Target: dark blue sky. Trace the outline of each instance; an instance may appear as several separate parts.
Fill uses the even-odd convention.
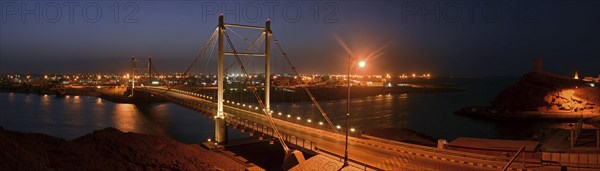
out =
[[[576,70],[585,75],[597,76],[600,72],[600,1],[594,1],[378,1],[345,1],[341,2],[321,1],[174,1],[57,1],[0,1],[0,73],[64,73],[91,72],[122,73],[129,71],[131,56],[145,57],[151,55],[159,72],[182,72],[193,59],[216,27],[218,13],[225,13],[227,23],[262,25],[267,18],[271,18],[273,31],[302,73],[344,73],[347,52],[340,45],[337,39],[341,39],[358,58],[363,57],[376,51],[376,56],[369,60],[367,69],[361,73],[431,73],[435,75],[500,76],[517,76],[530,70],[532,58],[541,57],[544,61],[544,68],[557,73],[570,74]],[[279,55],[273,65],[276,69],[284,66]]]

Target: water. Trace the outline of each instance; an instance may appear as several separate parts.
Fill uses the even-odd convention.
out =
[[[95,97],[83,96],[69,96],[62,98],[58,98],[52,95],[22,94],[2,92],[0,96],[0,125],[8,130],[43,133],[68,139],[72,139],[105,127],[115,127],[124,131],[167,136],[184,143],[197,143],[213,137],[214,123],[210,118],[196,112],[171,103],[144,105],[118,104]],[[506,137],[514,127],[506,127],[506,124],[473,119],[452,114],[453,112],[465,106],[474,105],[489,105],[491,100],[505,87],[514,82],[517,78],[481,78],[477,79],[451,79],[437,80],[441,84],[453,84],[465,89],[465,91],[433,94],[409,94],[407,99],[394,94],[359,98],[351,100],[352,109],[351,114],[351,127],[361,130],[392,127],[412,129],[435,137],[451,139],[462,136],[491,138]],[[308,102],[272,104],[275,113],[281,112],[292,115],[293,120],[300,115],[302,123],[311,118],[313,125],[323,120],[319,113],[312,104]],[[341,100],[320,103],[334,122],[343,126],[346,109],[346,100]],[[243,136],[239,131],[230,131],[230,138],[237,138]]]
[[[408,128],[432,136],[440,138],[453,139],[461,136],[491,138],[510,138],[501,133],[507,128],[504,123],[496,123],[489,121],[479,120],[453,114],[457,110],[467,106],[485,106],[490,105],[495,96],[506,87],[518,79],[516,78],[493,77],[495,78],[447,79],[434,80],[433,84],[455,85],[464,90],[459,92],[426,94],[408,94],[407,99],[398,94],[387,94],[355,99],[351,99],[351,112],[350,127],[359,130],[366,130],[382,128]],[[316,108],[310,101],[299,104],[277,104],[273,108],[282,112],[286,118],[285,113],[305,113],[302,120],[310,119],[314,122],[324,121]],[[338,123],[341,127],[345,125],[346,100],[327,101],[321,104],[334,123]],[[291,120],[296,120],[296,116],[292,115]]]
[[[0,93],[0,125],[8,130],[42,133],[60,137],[67,139],[72,139],[102,128],[113,127],[126,131],[148,134],[168,136],[184,143],[198,143],[212,137],[214,133],[214,121],[198,113],[170,103],[147,105],[120,104],[107,101],[96,97],[84,96],[69,96],[59,98],[53,95],[22,94],[12,93]],[[232,133],[233,138],[240,135]]]

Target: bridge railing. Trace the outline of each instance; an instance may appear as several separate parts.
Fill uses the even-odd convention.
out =
[[[389,140],[375,140],[367,143],[373,143],[372,146],[384,148],[388,148],[393,149],[387,145],[394,145],[399,147],[406,148],[419,151],[424,154],[429,155],[445,155],[457,157],[463,157],[467,158],[484,160],[489,161],[504,162],[508,161],[506,157],[500,157],[461,152],[457,151],[440,149],[424,146]],[[248,116],[263,117],[265,116],[258,110],[257,110],[255,106],[252,106],[255,111],[247,110],[251,108],[250,106],[242,106],[242,108],[237,108],[238,103],[229,101],[230,105],[225,106],[235,108],[238,110],[242,110],[250,115]],[[203,95],[187,92],[180,90],[173,90],[173,91],[199,97],[203,96]],[[188,100],[179,101],[179,103],[186,103],[193,104],[191,103],[202,105],[196,101]],[[360,143],[365,143],[362,138],[357,139],[353,138],[349,140]],[[201,99],[205,101],[204,103],[213,102],[210,97],[205,97]],[[316,128],[322,130],[330,134],[336,134],[329,130],[323,129]],[[342,137],[344,132],[339,131],[337,135],[338,136]],[[276,119],[284,122],[293,123],[288,120]],[[402,152],[403,150],[394,148],[394,150]],[[291,143],[295,143],[295,141],[291,141]],[[304,125],[303,123],[298,125]],[[247,109],[242,109],[245,107]]]
[[[389,140],[366,138],[368,139],[358,138],[352,138],[349,140],[358,143],[367,144],[371,146],[393,150],[400,152],[402,152],[404,147],[404,154],[406,149],[411,149],[411,150],[426,156],[441,156],[439,155],[445,156],[462,157],[466,158],[484,160],[490,162],[506,162],[507,158],[505,157],[493,156],[462,152],[450,150],[438,149],[436,148]],[[264,114],[254,106],[237,107],[242,103],[232,102],[224,107],[237,110],[245,115],[252,117],[264,117]],[[206,105],[215,102],[209,97],[205,97],[200,100],[202,101],[187,99],[174,99],[176,102],[192,108],[200,106],[204,106],[208,111],[212,111],[210,105]],[[299,145],[301,147],[311,149],[315,149],[315,143],[312,143],[312,148],[309,143],[308,148],[306,141],[297,141],[293,138],[286,138],[286,140],[295,145]],[[321,129],[317,127],[316,130],[322,130],[321,134],[330,134],[335,136],[342,137],[344,132],[335,133],[329,130]],[[174,91],[198,97],[206,96],[204,95],[178,90],[174,90]],[[289,120],[277,119],[280,122],[294,123]],[[301,126],[305,124],[295,123],[291,125]],[[497,165],[492,163],[483,162],[483,164],[488,164]],[[272,133],[268,135],[272,136]],[[370,139],[373,141],[368,141]]]
[[[257,123],[254,123],[236,116],[231,116],[227,118],[227,122],[232,125],[234,129],[239,129],[243,132],[248,132],[252,136],[256,136],[255,131],[259,132],[262,135],[258,135],[260,139],[266,138],[270,138],[274,140],[275,136],[272,128],[268,126]],[[282,133],[283,139],[287,142],[289,146],[298,149],[303,149],[318,154],[316,153],[324,154],[329,157],[338,160],[342,162],[344,156],[322,149],[318,148],[317,143],[307,139],[300,137],[284,133]],[[351,159],[349,159],[350,165],[357,168],[361,168],[365,170],[383,170],[377,167]]]
[[[235,116],[231,116],[226,118],[227,123],[231,125],[235,129],[239,129],[243,132],[246,132],[246,129],[250,129],[249,131],[251,136],[254,136],[254,130],[260,133],[259,137],[264,138],[276,138],[274,134],[274,130],[271,128],[269,126],[254,122],[250,122],[249,120],[243,119],[240,117]],[[281,132],[283,140],[297,147],[300,147],[306,150],[311,151],[316,151],[317,144],[310,140]]]
[[[281,120],[298,124],[309,127],[323,130],[331,132],[335,132],[346,135],[345,134],[346,129],[342,125],[338,125],[334,128],[338,130],[333,130],[324,122],[320,120],[315,120],[308,118],[303,119],[301,115],[295,115],[290,113],[286,114],[285,113],[271,110],[270,113],[273,118]],[[225,100],[223,104],[232,107],[236,107],[242,109],[248,110],[249,112],[253,112],[261,115],[263,114],[259,107],[255,104],[249,104],[235,101],[231,100]],[[182,93],[200,98],[209,101],[216,102],[214,98],[210,96],[199,93],[176,89],[171,89],[171,91]],[[355,128],[350,128],[349,136],[357,137],[361,137],[361,131]]]
[[[348,160],[350,165],[352,166],[366,170],[373,170],[382,171],[383,169],[358,161],[354,160],[350,158]],[[332,157],[336,159],[340,162],[344,162],[343,161],[344,156],[322,149],[316,148],[317,152],[320,153],[325,154]]]

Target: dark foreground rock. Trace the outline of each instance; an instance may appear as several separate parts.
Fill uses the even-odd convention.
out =
[[[42,134],[13,132],[0,129],[0,170],[124,170],[219,170],[208,158],[207,151],[197,145],[186,145],[162,136],[148,135],[133,133],[126,133],[114,128],[106,128],[70,141]]]

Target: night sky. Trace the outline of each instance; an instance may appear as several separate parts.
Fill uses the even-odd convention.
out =
[[[159,72],[183,72],[216,27],[218,14],[225,13],[225,23],[237,23],[262,26],[268,17],[272,22],[272,30],[302,73],[345,73],[347,52],[339,42],[344,42],[352,54],[358,58],[369,57],[367,68],[358,72],[368,74],[430,73],[437,76],[518,76],[531,70],[531,61],[537,57],[544,59],[544,69],[561,74],[571,74],[577,69],[581,75],[594,76],[600,75],[600,1],[426,1],[299,1],[174,1],[9,1],[2,0],[0,4],[0,73],[124,73],[129,71],[131,56],[144,57],[151,56]],[[284,66],[279,52],[273,67],[280,68]]]

